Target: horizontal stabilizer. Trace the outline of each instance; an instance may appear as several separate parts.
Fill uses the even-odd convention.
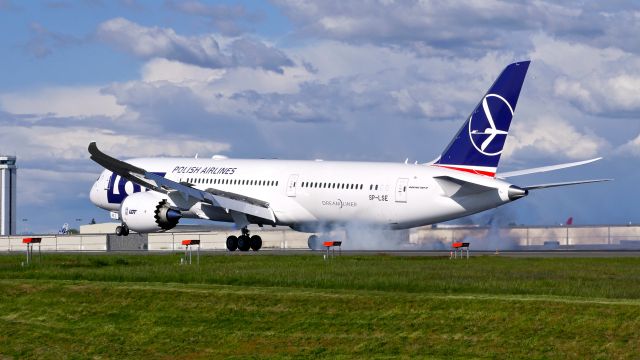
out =
[[[595,179],[591,180],[586,180],[567,182],[553,183],[534,185],[528,186],[524,186],[521,188],[528,190],[532,190],[548,188],[565,186],[582,184],[593,183],[611,181],[614,179]]]
[[[578,166],[594,162],[603,158],[599,157],[593,159],[576,162],[547,166],[528,169],[521,170],[502,173],[497,174],[496,177],[504,179],[506,178],[537,173],[547,172],[572,167]]]

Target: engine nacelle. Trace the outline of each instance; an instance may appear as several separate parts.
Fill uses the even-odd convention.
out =
[[[178,223],[182,215],[179,210],[173,209],[169,206],[167,199],[157,194],[150,192],[140,192],[127,196],[122,202],[120,209],[120,215],[123,222],[132,230],[141,233],[157,232],[174,228]]]

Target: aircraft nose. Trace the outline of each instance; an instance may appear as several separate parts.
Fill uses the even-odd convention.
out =
[[[91,188],[90,193],[90,201],[95,205],[99,205],[98,203],[99,197],[97,191],[97,186],[96,182],[94,182]]]

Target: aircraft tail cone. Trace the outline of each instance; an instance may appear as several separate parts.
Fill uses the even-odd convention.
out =
[[[513,185],[509,187],[508,192],[508,198],[512,201],[519,199],[528,195],[529,191],[526,189],[524,189],[514,185]]]

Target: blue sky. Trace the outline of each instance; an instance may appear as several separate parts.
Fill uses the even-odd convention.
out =
[[[246,158],[277,157],[282,158],[387,161],[430,161],[440,153],[501,69],[513,60],[532,59],[532,65],[524,85],[500,167],[504,171],[605,156],[601,162],[581,168],[514,180],[520,185],[587,178],[614,177],[614,183],[541,191],[496,212],[504,221],[531,224],[558,223],[573,215],[576,224],[640,222],[637,189],[640,177],[635,165],[640,158],[640,41],[640,8],[636,2],[567,1],[559,5],[550,1],[521,2],[501,1],[466,2],[382,1],[178,1],[0,1],[0,152],[19,156],[19,231],[51,232],[66,222],[74,227],[93,218],[105,222],[109,216],[88,201],[88,189],[101,169],[87,158],[86,145],[95,140],[106,151],[119,157],[221,155]]]

